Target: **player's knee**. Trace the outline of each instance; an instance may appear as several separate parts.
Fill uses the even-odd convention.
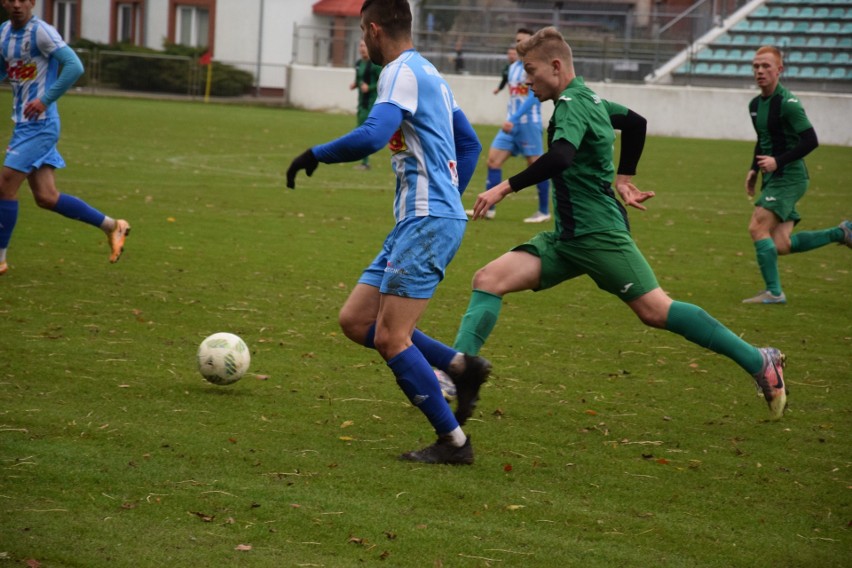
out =
[[[367,330],[369,329],[370,323],[365,324],[361,319],[356,317],[352,312],[344,308],[340,312],[338,316],[338,323],[342,331],[347,338],[355,342],[363,345],[366,337]]]
[[[58,201],[57,196],[49,194],[36,193],[33,194],[35,202],[40,208],[51,210],[54,209]]]

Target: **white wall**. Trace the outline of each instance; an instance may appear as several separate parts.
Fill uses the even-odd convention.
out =
[[[730,89],[599,83],[589,83],[590,87],[602,97],[625,105],[648,119],[648,134],[655,135],[690,138],[754,140],[755,136],[747,110],[748,102],[759,92],[755,89]],[[289,70],[290,87],[288,92],[290,104],[303,109],[354,113],[355,100],[348,86],[352,79],[352,70],[290,65]],[[797,92],[817,133],[821,144],[852,146],[852,95]],[[500,78],[448,75],[447,79],[459,104],[473,124],[500,124],[505,118],[507,97],[505,90],[496,96],[491,94]],[[552,111],[552,104],[547,102],[542,105],[542,113],[547,121]]]

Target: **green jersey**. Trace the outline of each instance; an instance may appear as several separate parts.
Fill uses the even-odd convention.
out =
[[[582,78],[576,77],[560,95],[555,105],[548,129],[548,147],[556,140],[564,139],[576,148],[576,153],[570,166],[552,179],[554,187],[553,195],[556,231],[560,239],[565,240],[589,234],[629,230],[626,212],[611,187],[615,172],[613,161],[613,147],[615,135],[609,116],[629,112],[623,106],[605,101],[585,85]]]
[[[355,65],[356,77],[355,84],[358,91],[358,108],[368,111],[371,109],[377,97],[377,84],[382,67],[373,63],[369,60],[359,59]],[[360,88],[362,83],[367,83],[369,87],[366,93],[362,92]]]
[[[749,109],[754,128],[757,134],[756,155],[779,156],[798,145],[800,138],[799,134],[812,128],[801,103],[797,97],[779,83],[770,97],[757,96],[749,103]],[[802,181],[808,179],[808,173],[803,159],[796,159],[784,165],[774,172],[762,175],[764,185],[774,178],[783,178],[785,183]]]

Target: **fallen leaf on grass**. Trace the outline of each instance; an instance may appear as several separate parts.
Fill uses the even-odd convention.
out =
[[[215,515],[208,515],[204,513],[198,512],[191,512],[189,513],[196,516],[204,522],[211,522],[215,519]]]
[[[252,550],[252,546],[250,545],[240,544],[235,547],[235,550],[240,551],[248,551]]]
[[[510,511],[514,511],[519,510],[525,508],[525,506],[521,505],[507,505],[505,508]]]

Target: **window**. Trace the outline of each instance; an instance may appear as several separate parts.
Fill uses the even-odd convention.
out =
[[[68,44],[79,38],[78,19],[78,4],[77,0],[54,0],[52,7],[52,11],[53,25]]]
[[[216,27],[216,0],[169,0],[169,20],[168,39],[170,43],[192,47],[207,48],[208,51],[213,52],[215,40],[214,31]]]
[[[114,42],[125,43],[135,45],[141,45],[143,41],[141,25],[143,21],[142,12],[142,3],[138,2],[120,2],[116,4],[114,13],[115,21],[115,33]]]
[[[176,43],[187,46],[196,47],[207,47],[209,43],[209,11],[205,8],[193,6],[179,6],[177,10],[176,38]]]

